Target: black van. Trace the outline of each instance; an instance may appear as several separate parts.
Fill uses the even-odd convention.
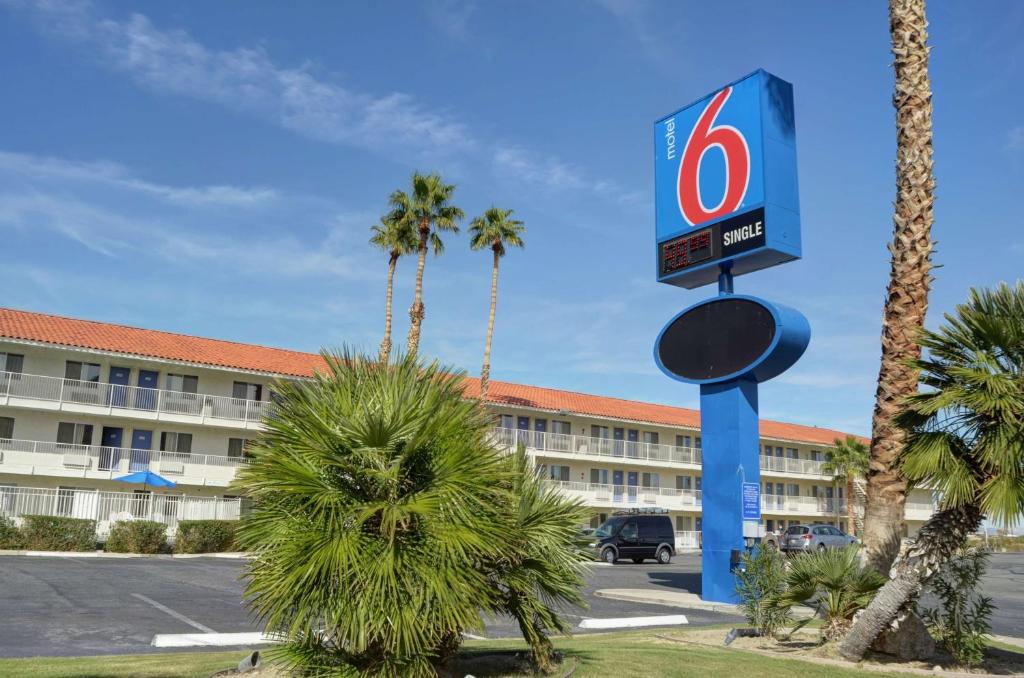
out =
[[[591,552],[598,558],[609,564],[615,563],[619,558],[630,559],[635,563],[640,563],[647,559],[656,559],[659,563],[668,564],[675,552],[675,536],[670,517],[663,512],[655,510],[617,511],[592,534],[594,539],[589,545]]]

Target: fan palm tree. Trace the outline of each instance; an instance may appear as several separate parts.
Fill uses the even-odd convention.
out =
[[[864,539],[868,560],[878,571],[887,572],[897,552],[904,518],[907,484],[895,461],[903,446],[905,433],[893,422],[903,400],[917,390],[917,374],[913,361],[920,356],[920,348],[916,341],[917,332],[924,324],[930,285],[934,191],[932,139],[932,98],[928,69],[927,23],[924,0],[890,0],[889,13],[895,75],[894,106],[896,110],[897,146],[894,236],[890,244],[891,270],[883,316],[880,368],[872,424],[871,456],[867,482],[867,501],[864,528]]]
[[[827,549],[799,555],[791,560],[789,570],[785,575],[786,591],[778,598],[782,607],[811,602],[816,605],[824,618],[823,633],[826,640],[831,641],[840,637],[850,625],[855,613],[864,608],[872,599],[875,593],[885,582],[885,578],[875,570],[860,566],[857,546],[853,546],[841,549]]]
[[[472,250],[478,250],[486,248],[491,249],[493,257],[490,306],[480,383],[480,400],[486,399],[490,368],[490,358],[497,298],[497,290],[500,259],[506,254],[506,246],[523,248],[524,244],[522,237],[525,232],[524,222],[510,218],[514,210],[503,210],[493,206],[480,217],[475,218],[470,225]]]
[[[391,333],[392,319],[393,280],[398,260],[401,256],[409,254],[416,250],[417,244],[416,235],[406,222],[393,212],[382,217],[380,224],[371,227],[373,234],[369,241],[371,245],[388,253],[389,258],[386,290],[385,323],[384,335],[380,347],[379,356],[381,363],[388,363],[392,347]]]
[[[902,472],[914,484],[934,489],[941,497],[940,509],[901,553],[890,573],[891,578],[852,629],[841,649],[845,657],[858,660],[881,631],[911,606],[925,584],[981,524],[984,516],[1009,525],[1024,515],[1024,281],[1012,287],[1003,284],[994,290],[972,291],[968,302],[945,316],[945,323],[935,331],[922,331],[920,342],[928,354],[914,362],[924,389],[907,400],[896,421],[907,433],[906,444],[898,460]]]
[[[394,217],[412,229],[418,236],[417,252],[418,258],[414,298],[410,311],[410,325],[407,342],[407,353],[414,357],[418,350],[425,311],[423,300],[423,280],[428,248],[433,249],[435,256],[443,253],[444,246],[440,236],[441,231],[459,233],[458,221],[464,217],[463,210],[451,204],[455,186],[444,182],[438,173],[424,174],[415,171],[411,179],[411,191],[407,193],[397,189],[390,197]]]
[[[836,489],[838,480],[843,479],[846,483],[847,525],[851,534],[855,532],[854,482],[857,478],[861,477],[867,472],[869,455],[867,445],[853,436],[848,436],[844,439],[835,439],[833,448],[826,452],[826,459],[822,468],[823,472],[833,476],[833,496],[837,496]],[[839,516],[838,502],[836,499],[835,510],[837,525]]]

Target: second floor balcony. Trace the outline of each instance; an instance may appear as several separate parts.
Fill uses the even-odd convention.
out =
[[[180,484],[206,486],[227,486],[233,479],[237,469],[247,463],[247,458],[191,453],[183,453],[102,446],[69,444],[40,441],[0,439],[0,473],[98,479],[112,479],[125,474],[149,470]]]
[[[127,417],[184,423],[214,423],[231,427],[258,428],[270,402],[264,401],[106,383],[0,371],[0,405],[67,411],[88,414],[116,414]]]

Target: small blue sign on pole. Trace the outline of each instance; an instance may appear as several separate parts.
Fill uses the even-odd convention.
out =
[[[742,485],[742,520],[760,521],[761,516],[760,503],[760,483],[754,483],[744,482]]]

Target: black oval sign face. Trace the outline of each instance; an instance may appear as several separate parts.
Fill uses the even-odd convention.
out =
[[[696,381],[718,379],[743,371],[764,355],[771,345],[776,333],[776,323],[772,313],[765,307],[748,299],[723,297],[693,308],[674,320],[662,333],[658,347],[658,356],[664,368],[682,378]]]

